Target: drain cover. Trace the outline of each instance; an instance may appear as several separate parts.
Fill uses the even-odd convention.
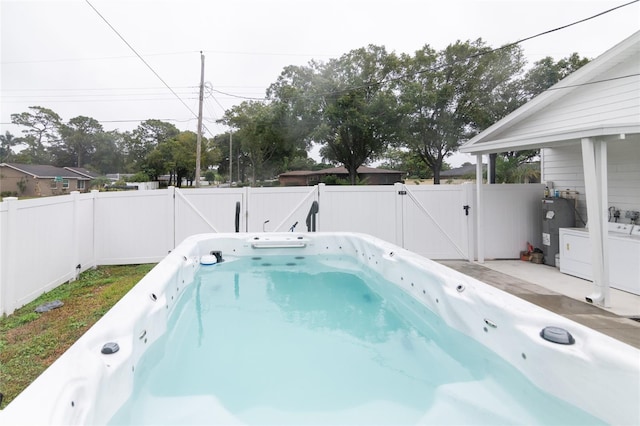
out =
[[[115,342],[109,342],[104,344],[101,350],[102,355],[103,354],[111,354],[115,353],[119,351],[119,345]]]
[[[566,330],[558,327],[548,326],[543,329],[540,333],[540,336],[544,339],[553,343],[568,345],[571,345],[575,343],[575,340],[571,334]]]

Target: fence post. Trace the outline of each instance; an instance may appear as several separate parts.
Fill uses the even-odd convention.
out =
[[[251,187],[247,186],[243,188],[244,192],[244,201],[245,199],[244,205],[245,207],[243,216],[244,220],[244,233],[249,232],[249,213],[251,201],[250,198],[251,191]]]
[[[462,184],[464,193],[463,198],[465,205],[470,207],[466,210],[469,216],[466,216],[467,249],[468,251],[468,261],[473,262],[475,258],[476,239],[475,230],[475,219],[477,208],[474,208],[474,188],[472,183],[467,182]]]
[[[97,264],[97,244],[96,240],[97,232],[97,201],[98,195],[100,191],[98,190],[91,190],[92,202],[92,232],[93,236],[92,247],[92,263],[91,268],[95,269],[98,265]]]
[[[404,241],[404,213],[403,209],[404,197],[406,194],[405,184],[398,182],[394,183],[395,199],[395,244],[401,247],[405,248]]]
[[[6,229],[2,229],[2,237],[0,241],[2,245],[2,255],[0,259],[1,264],[0,273],[0,314],[12,314],[16,307],[15,302],[14,291],[10,291],[17,285],[15,262],[16,253],[15,250],[16,245],[17,213],[17,197],[7,197],[3,199],[7,207],[7,212]]]
[[[326,207],[326,206],[322,204],[322,195],[325,191],[325,185],[324,183],[321,183],[317,184],[317,200],[319,204],[319,211],[317,215],[316,227],[316,231],[319,232],[323,231],[322,226],[322,216],[323,212]]]
[[[79,191],[71,191],[70,194],[73,203],[72,210],[72,243],[71,264],[72,278],[68,281],[75,281],[78,277],[81,271],[80,258],[80,236],[79,195]]]
[[[167,210],[169,213],[168,233],[169,233],[167,240],[169,246],[167,252],[169,253],[175,248],[176,244],[176,224],[177,216],[176,212],[175,191],[176,190],[175,186],[167,186]]]
[[[5,298],[4,293],[5,284],[4,286],[5,278],[5,273],[7,265],[3,261],[5,258],[5,254],[6,248],[2,246],[4,246],[5,239],[4,234],[7,231],[3,229],[2,224],[1,215],[2,209],[0,208],[0,316],[4,315],[4,302]],[[4,204],[0,200],[0,207]]]

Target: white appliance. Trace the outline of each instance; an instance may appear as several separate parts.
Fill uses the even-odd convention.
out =
[[[610,287],[640,295],[640,225],[610,223],[608,236],[609,252],[609,271]],[[559,232],[560,254],[560,271],[564,273],[592,281],[591,243],[589,238],[588,229],[580,228],[561,228]]]

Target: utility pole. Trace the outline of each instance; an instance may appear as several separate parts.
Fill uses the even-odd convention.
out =
[[[229,136],[230,134],[229,151],[229,187],[233,186],[232,185],[232,164],[233,160],[232,155],[232,131],[230,131]]]
[[[201,50],[201,75],[199,97],[199,108],[198,123],[197,140],[196,159],[195,182],[195,187],[198,188],[200,187],[201,160],[201,150],[202,128],[202,124],[204,89],[204,64],[205,58]]]

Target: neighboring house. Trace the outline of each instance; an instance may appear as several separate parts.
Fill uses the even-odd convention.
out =
[[[0,163],[0,193],[7,194],[14,194],[21,197],[34,197],[67,194],[72,191],[88,192],[92,178],[84,173],[79,173],[70,168],[63,168],[47,165],[43,165],[8,163]]]
[[[123,180],[129,178],[135,174],[129,173],[113,173],[111,174],[107,174],[105,175],[110,181],[115,182],[121,180]]]
[[[460,167],[448,170],[442,171],[440,173],[441,182],[448,184],[455,184],[469,182],[474,182],[476,179],[476,165],[469,163],[465,163]],[[483,164],[483,170],[486,171],[486,164]]]
[[[485,154],[517,150],[541,149],[541,165],[542,179],[549,186],[562,191],[578,192],[577,206],[580,214],[589,224],[589,238],[591,242],[591,261],[595,286],[593,296],[586,299],[606,306],[609,302],[608,288],[609,284],[607,212],[611,206],[621,211],[620,220],[628,222],[632,220],[626,213],[640,211],[640,30],[473,138],[461,148],[461,152],[476,154],[479,160]],[[478,203],[481,209],[482,192],[478,190]],[[479,235],[479,253],[482,249],[483,238]]]
[[[100,175],[84,168],[76,167],[64,167],[64,169],[68,170],[92,180],[96,179],[100,177]]]
[[[280,174],[278,178],[281,186],[308,186],[315,185],[324,181],[329,176],[334,176],[339,179],[348,180],[350,175],[345,167],[336,167],[314,171],[293,171]],[[370,185],[391,185],[395,183],[403,181],[404,172],[400,171],[382,169],[360,166],[357,171],[360,182]]]

